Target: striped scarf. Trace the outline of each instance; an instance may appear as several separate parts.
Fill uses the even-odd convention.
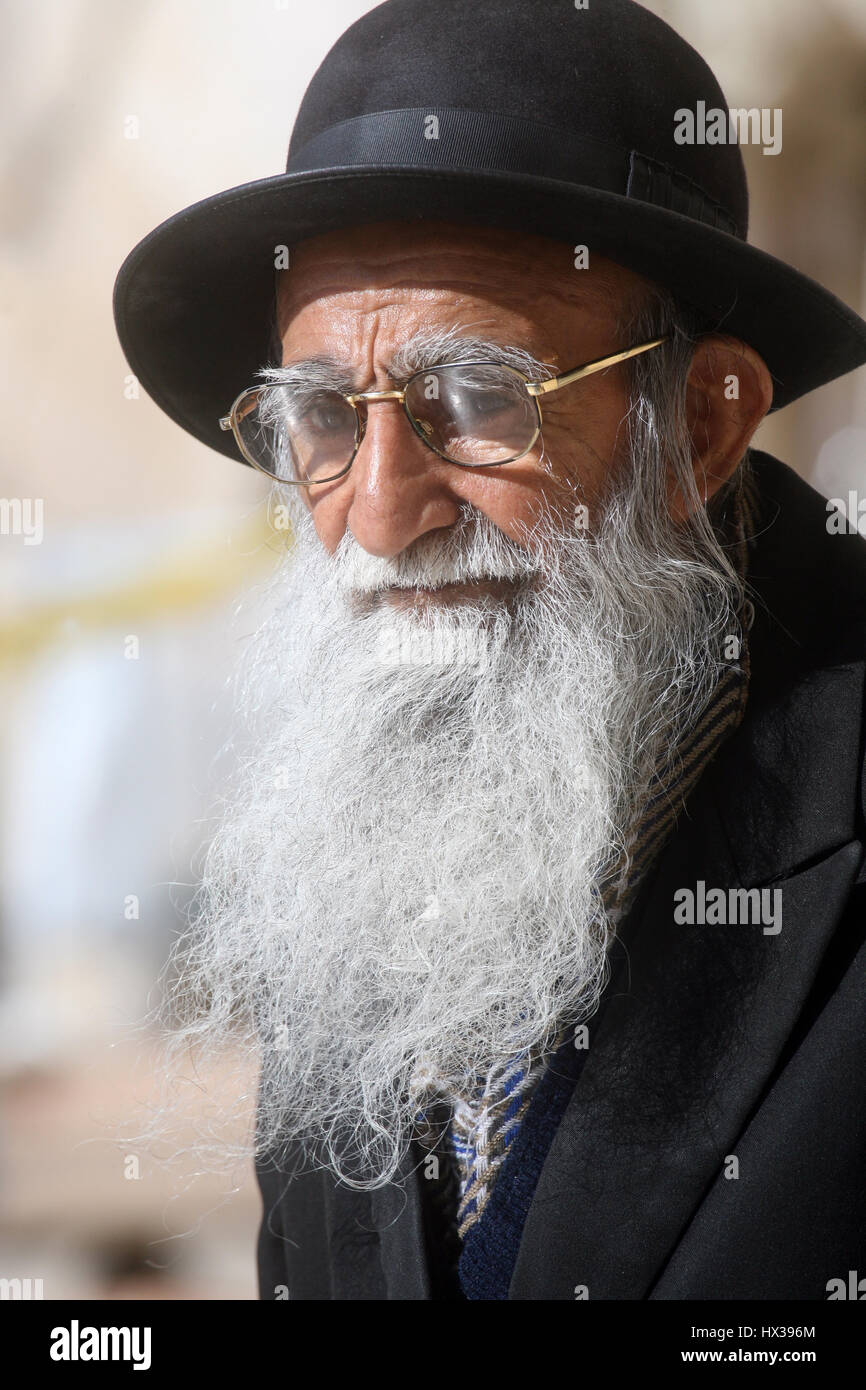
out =
[[[420,1103],[415,1139],[425,1148],[435,1149],[441,1140],[443,1104],[450,1119],[447,1128],[448,1149],[458,1182],[438,1187],[456,1207],[456,1227],[461,1242],[483,1214],[495,1181],[520,1126],[548,1060],[574,1031],[565,1025],[544,1053],[518,1055],[480,1080],[471,1094],[459,1095],[440,1089],[433,1074],[419,1069],[411,1083]],[[746,600],[739,616],[742,647],[738,661],[728,662],[700,719],[656,769],[645,811],[632,833],[618,871],[600,894],[610,926],[614,929],[629,909],[637,888],[668,837],[680,810],[713,756],[742,720],[748,695],[749,667],[746,633],[754,619],[750,603]],[[749,539],[754,535],[757,500],[754,483],[746,466],[731,491],[727,509],[716,519],[716,529],[742,584],[746,582]]]

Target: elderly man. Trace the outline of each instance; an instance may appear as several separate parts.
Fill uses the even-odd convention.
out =
[[[573,7],[555,0],[388,0],[345,33],[314,77],[295,125],[286,175],[217,195],[158,228],[126,261],[116,286],[117,325],[131,364],[160,405],[200,439],[269,473],[292,534],[243,688],[256,739],[210,850],[195,919],[180,951],[178,1040],[216,1047],[230,1029],[261,1066],[254,1151],[264,1204],[258,1271],[263,1299],[828,1299],[866,1264],[862,988],[866,840],[862,752],[866,551],[858,536],[832,534],[823,500],[781,463],[749,447],[765,414],[866,360],[866,326],[827,292],[746,242],[747,196],[738,145],[682,143],[682,109],[725,108],[707,65],[664,24],[628,0]]]

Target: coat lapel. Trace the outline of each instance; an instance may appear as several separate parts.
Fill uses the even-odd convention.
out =
[[[417,1170],[407,1157],[395,1181],[379,1189],[353,1189],[337,1183],[328,1175],[319,1175],[324,1183],[324,1229],[332,1299],[340,1301],[403,1300],[423,1300],[431,1298],[428,1265],[423,1232]]]
[[[401,1184],[391,1184],[372,1193],[372,1204],[375,1223],[379,1234],[380,1248],[388,1301],[430,1300],[431,1293],[423,1226],[417,1166],[406,1161],[403,1166]]]
[[[767,1081],[794,1024],[864,856],[861,844],[850,842],[808,867],[773,883],[782,892],[783,924],[778,936],[765,936],[760,925],[678,926],[673,920],[674,891],[695,881],[695,865],[708,884],[728,888],[745,886],[724,846],[695,845],[696,835],[713,820],[708,814],[671,848],[656,879],[650,901],[629,950],[629,965],[620,973],[582,1073],[546,1161],[527,1220],[510,1292],[511,1299],[574,1298],[579,1287],[592,1299],[637,1299],[646,1297],[707,1188],[719,1174]]]

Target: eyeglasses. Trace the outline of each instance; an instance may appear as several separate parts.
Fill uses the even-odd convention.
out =
[[[245,389],[219,423],[221,430],[231,431],[246,461],[281,483],[307,488],[335,481],[349,472],[366,433],[368,403],[390,400],[399,401],[414,431],[437,456],[465,468],[489,467],[514,462],[529,453],[542,431],[542,418],[538,398],[665,343],[667,335],[583,365],[550,379],[534,382],[517,369],[496,361],[468,360],[421,369],[395,385],[395,389],[346,394],[335,389],[271,384]]]

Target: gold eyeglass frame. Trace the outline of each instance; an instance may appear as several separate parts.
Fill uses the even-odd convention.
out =
[[[533,382],[525,374],[505,363],[482,359],[473,359],[444,363],[419,369],[389,390],[350,393],[336,392],[353,406],[355,415],[355,440],[350,460],[341,471],[327,478],[306,482],[290,479],[281,479],[265,468],[247,451],[240,434],[239,423],[241,406],[248,396],[257,399],[260,393],[271,388],[270,384],[247,388],[236,398],[228,415],[220,418],[218,427],[225,432],[231,430],[242,456],[253,466],[272,480],[284,485],[310,488],[337,481],[350,471],[363,441],[367,425],[366,404],[371,401],[393,400],[399,402],[414,432],[431,451],[454,466],[466,468],[492,468],[515,462],[530,452],[542,431],[542,417],[538,397],[554,392],[603,369],[648,351],[668,341],[670,335],[665,335],[629,349],[582,365],[549,379]],[[537,422],[533,437],[525,449],[509,458],[486,464],[466,463],[451,459],[432,444],[424,433],[420,423],[415,421],[405,403],[405,397],[410,385],[417,377],[430,375],[443,368],[474,365],[496,365],[518,377],[535,403]],[[357,406],[361,401],[365,407],[363,414]]]

